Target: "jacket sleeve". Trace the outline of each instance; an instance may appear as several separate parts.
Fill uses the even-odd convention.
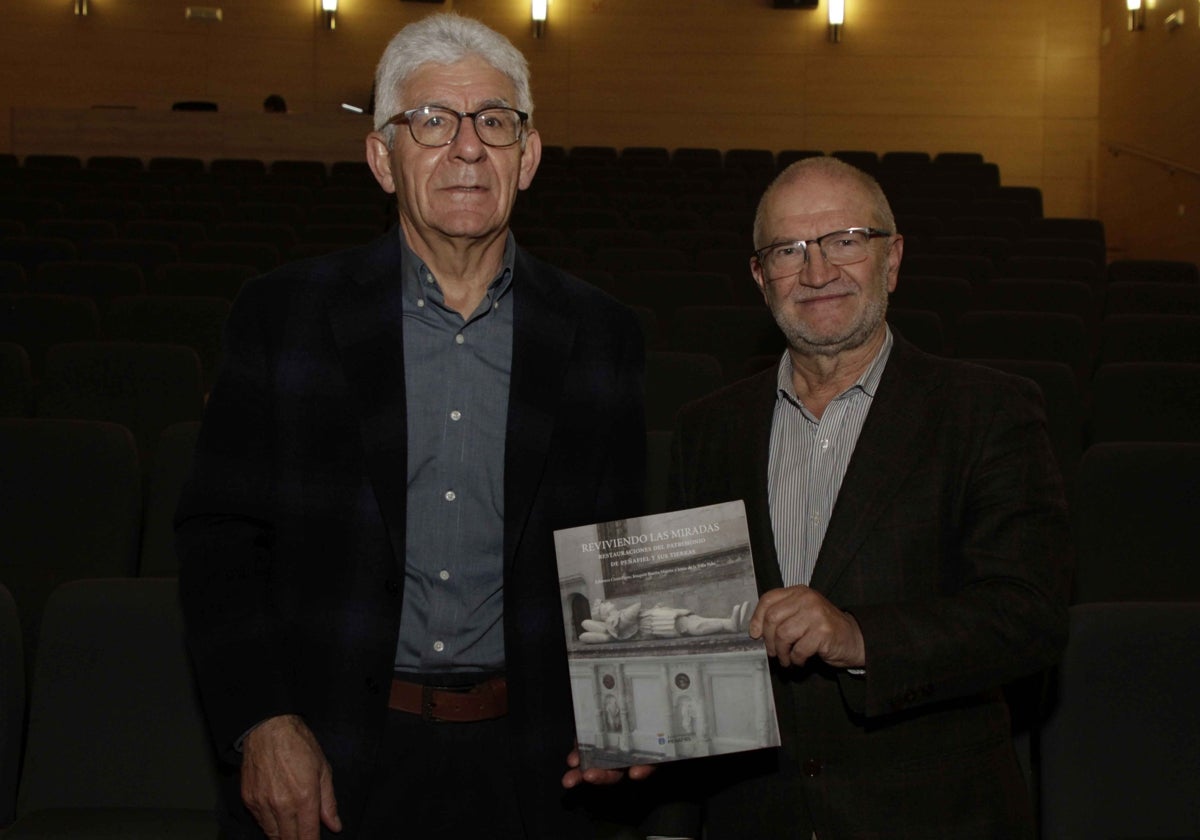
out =
[[[273,559],[272,470],[272,408],[267,318],[262,287],[252,281],[241,294],[226,324],[223,368],[207,404],[190,475],[176,513],[176,548],[180,563],[180,589],[189,645],[205,709],[220,755],[236,761],[238,741],[249,728],[266,717],[290,711],[278,647],[278,629],[267,606],[267,587]]]

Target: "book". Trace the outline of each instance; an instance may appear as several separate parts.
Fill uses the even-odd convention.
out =
[[[778,746],[779,734],[764,642],[750,638],[747,627],[758,598],[744,505],[738,501],[558,530],[554,535],[576,728],[582,769],[650,764]]]

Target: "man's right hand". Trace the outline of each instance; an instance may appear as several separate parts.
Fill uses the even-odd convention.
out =
[[[334,794],[331,769],[314,735],[297,715],[283,715],[266,719],[251,731],[244,740],[241,785],[243,801],[267,836],[284,840],[319,840],[321,822],[331,831],[340,832],[342,827]]]

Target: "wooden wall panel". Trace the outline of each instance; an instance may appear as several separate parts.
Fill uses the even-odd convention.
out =
[[[176,99],[203,98],[221,103],[217,135],[222,151],[264,149],[281,142],[280,157],[316,150],[324,160],[359,156],[364,120],[341,122],[339,103],[367,104],[377,54],[400,25],[448,8],[483,19],[511,38],[528,56],[534,72],[537,123],[545,143],[783,148],[979,150],[1000,164],[1005,182],[1042,186],[1047,206],[1078,213],[1094,206],[1096,126],[1100,117],[1100,6],[1119,0],[1013,0],[965,5],[958,0],[850,0],[842,44],[827,42],[824,10],[775,10],[767,0],[552,0],[546,38],[532,38],[527,0],[448,0],[440,4],[377,0],[342,0],[336,32],[323,29],[318,0],[198,0],[225,11],[219,25],[184,21],[185,0],[91,0],[92,13],[85,21],[70,15],[70,0],[34,0],[13,5],[0,32],[0,150],[24,153],[67,141],[79,148],[112,147],[111,139],[81,136],[69,141],[46,109],[78,110],[117,103],[138,108],[137,127],[158,126],[142,145],[195,149],[199,138],[144,116],[164,113]],[[287,126],[297,137],[275,137],[276,124],[255,121],[265,94],[283,93],[292,109]],[[31,124],[14,125],[13,108],[20,115],[38,114]],[[132,136],[133,129],[114,127],[117,136]]]
[[[1159,2],[1147,10],[1145,31],[1127,32],[1124,5],[1110,0],[1102,6],[1102,31],[1099,132],[1101,149],[1098,160],[1098,213],[1107,225],[1111,256],[1136,258],[1159,257],[1200,262],[1200,143],[1200,97],[1196,97],[1194,80],[1200,73],[1200,29],[1195,3]],[[1185,25],[1170,32],[1164,26],[1166,16],[1182,6],[1185,10]],[[1109,152],[1112,148],[1127,150],[1117,155]]]

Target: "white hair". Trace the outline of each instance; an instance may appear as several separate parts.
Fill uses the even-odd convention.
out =
[[[437,13],[403,27],[389,42],[376,68],[374,116],[376,130],[383,131],[389,144],[393,141],[395,126],[384,124],[407,107],[415,107],[425,103],[404,103],[404,89],[409,79],[418,68],[428,63],[452,64],[471,56],[478,56],[512,81],[516,96],[513,107],[532,116],[533,103],[530,85],[528,64],[522,53],[505,37],[477,20],[452,13]]]

